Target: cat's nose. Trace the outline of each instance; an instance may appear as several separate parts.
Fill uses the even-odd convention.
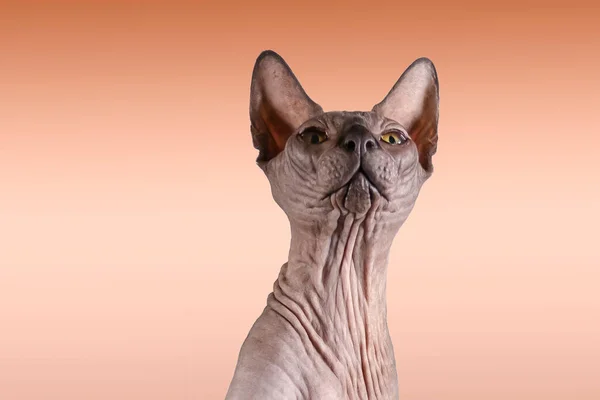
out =
[[[357,127],[349,132],[344,138],[342,144],[342,148],[349,152],[356,152],[360,154],[367,152],[377,147],[377,143],[375,139],[366,128],[362,127]]]

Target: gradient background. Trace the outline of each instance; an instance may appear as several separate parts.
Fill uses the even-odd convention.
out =
[[[441,84],[440,141],[434,164],[436,169],[392,248],[388,288],[389,323],[396,353],[402,400],[477,400],[481,399],[600,400],[600,256],[598,250],[600,216],[599,137],[600,5],[565,2],[388,2],[252,2],[225,0],[199,3],[43,2],[0,3],[0,400],[58,399],[222,399],[232,376],[240,345],[260,312],[289,248],[288,220],[272,200],[266,178],[255,164],[248,119],[249,82],[254,61],[262,49],[274,49],[286,59],[311,97],[326,109],[368,110],[385,95],[407,66],[422,55],[434,60]]]

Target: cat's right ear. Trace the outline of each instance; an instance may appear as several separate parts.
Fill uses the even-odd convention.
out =
[[[432,61],[426,58],[420,58],[411,64],[402,75],[384,99],[378,104],[373,107],[373,111],[380,115],[396,121],[403,125],[417,146],[420,164],[428,176],[433,172],[432,156],[436,153],[438,140],[439,98],[439,84],[436,70]]]
[[[267,50],[261,53],[257,59],[253,70],[250,94],[250,110],[251,130],[254,147],[260,151],[256,162],[263,168],[266,163],[283,151],[286,142],[298,127],[307,120],[323,113],[322,107],[310,99],[283,58],[273,51]]]

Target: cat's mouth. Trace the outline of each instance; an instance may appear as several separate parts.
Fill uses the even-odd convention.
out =
[[[360,165],[357,171],[350,180],[349,183],[350,185],[354,180],[358,179],[362,179],[361,176],[364,177],[364,178],[371,187],[379,192],[379,190],[378,185],[371,180],[366,172]]]
[[[377,184],[372,181],[361,165],[359,168],[345,184],[328,193],[323,199],[336,195],[339,204],[344,206],[348,211],[360,214],[365,213],[371,207],[374,196],[381,197],[388,201],[387,197],[380,191]]]
[[[351,212],[362,214],[366,212],[371,206],[371,190],[372,184],[364,173],[359,170],[350,181],[347,187],[343,202],[344,208]]]

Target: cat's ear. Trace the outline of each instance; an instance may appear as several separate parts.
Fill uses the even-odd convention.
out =
[[[396,121],[405,128],[418,148],[419,156],[419,161],[424,170],[429,174],[433,171],[432,158],[437,149],[438,136],[439,94],[439,87],[436,69],[431,61],[426,58],[420,58],[411,64],[402,75],[384,99],[373,107],[373,111],[380,115]]]
[[[268,50],[262,52],[256,60],[252,76],[250,95],[250,111],[251,129],[254,147],[260,151],[256,162],[262,166],[282,151],[287,140],[301,124],[307,120],[323,113],[322,108],[310,99],[285,61],[275,52]]]

